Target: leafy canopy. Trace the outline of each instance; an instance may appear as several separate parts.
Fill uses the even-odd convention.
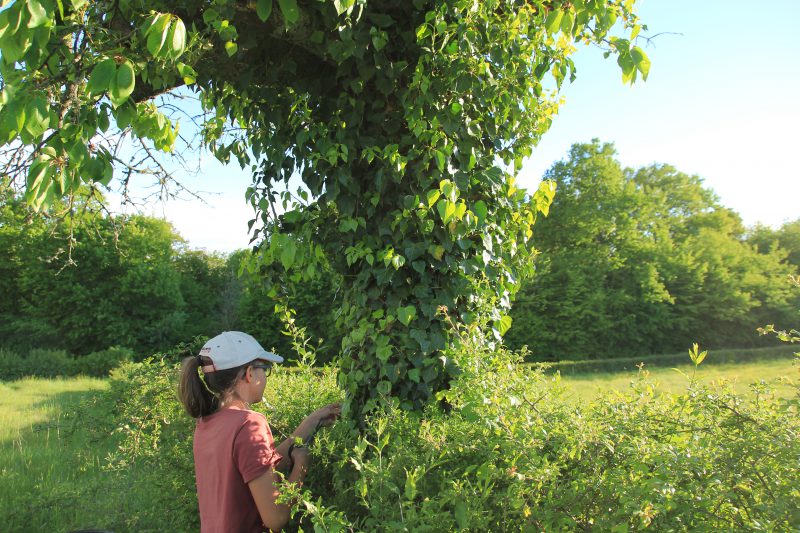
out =
[[[633,42],[640,30],[631,0],[427,1],[394,2],[343,0],[330,2],[198,0],[152,1],[17,0],[0,14],[1,90],[0,142],[17,149],[5,171],[27,178],[28,201],[39,210],[84,183],[108,185],[121,161],[107,135],[121,130],[153,149],[172,150],[179,130],[150,99],[185,83],[198,92],[207,114],[201,126],[205,145],[224,161],[234,158],[254,172],[247,197],[265,224],[261,254],[250,268],[265,275],[277,296],[288,278],[297,281],[315,276],[325,261],[345,280],[339,324],[344,332],[340,377],[347,396],[346,408],[370,409],[395,397],[404,409],[419,406],[445,387],[464,362],[446,360],[439,352],[451,341],[436,311],[444,306],[461,321],[471,323],[477,311],[487,313],[498,337],[511,325],[503,313],[530,263],[532,227],[539,213],[546,213],[555,188],[547,181],[532,195],[517,186],[513,174],[549,125],[557,108],[555,92],[576,73],[570,56],[579,44],[599,43],[616,56],[625,82],[648,76],[649,59]],[[299,176],[305,186],[296,192],[287,188],[291,176]]]

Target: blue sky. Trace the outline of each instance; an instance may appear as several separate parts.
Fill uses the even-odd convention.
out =
[[[641,43],[653,62],[648,82],[624,87],[615,59],[604,60],[599,49],[581,48],[574,57],[578,69],[576,81],[561,90],[566,100],[552,126],[520,173],[519,181],[525,186],[535,187],[545,170],[565,156],[571,144],[596,138],[615,144],[621,164],[634,167],[665,162],[688,174],[698,174],[719,197],[722,204],[739,212],[747,226],[760,222],[774,226],[800,217],[800,167],[794,157],[800,150],[800,49],[794,27],[800,16],[800,0],[777,0],[762,4],[737,0],[638,0],[638,13],[652,36],[665,31],[648,46]],[[226,252],[248,246],[247,221],[253,217],[243,198],[249,179],[235,164],[224,168],[206,158],[203,175],[187,184],[208,192],[206,205],[185,201],[172,201],[153,210],[153,214],[166,215],[192,247]]]

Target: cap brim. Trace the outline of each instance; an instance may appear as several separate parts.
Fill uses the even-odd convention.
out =
[[[276,354],[269,352],[265,350],[258,358],[267,360],[276,363],[284,363],[284,358]]]

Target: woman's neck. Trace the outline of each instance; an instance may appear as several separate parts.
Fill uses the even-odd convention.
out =
[[[250,402],[247,402],[238,395],[235,391],[233,394],[224,398],[221,403],[220,408],[229,408],[249,410],[250,408]]]

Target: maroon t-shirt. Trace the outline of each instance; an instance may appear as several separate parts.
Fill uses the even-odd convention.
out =
[[[266,530],[247,484],[265,473],[281,459],[275,448],[270,429],[264,416],[254,411],[229,408],[225,408],[198,420],[196,427],[193,446],[195,462],[196,480],[202,533],[261,532]]]

